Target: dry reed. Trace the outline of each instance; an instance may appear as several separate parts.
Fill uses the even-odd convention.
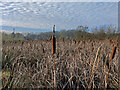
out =
[[[52,51],[53,57],[54,69],[54,88],[56,88],[56,79],[55,66],[55,58],[56,48],[56,44],[55,31],[55,26],[54,24],[53,31],[52,44]]]
[[[90,82],[88,88],[91,88],[91,84],[94,80],[93,81],[95,70],[96,72],[95,67],[95,66],[98,56],[99,52],[101,48],[101,46],[100,46],[97,51],[95,59],[93,65],[92,70],[92,74],[90,78]],[[98,65],[98,62],[97,63]]]
[[[84,49],[83,44],[81,40],[79,44],[78,41],[76,44],[73,42],[69,40],[65,39],[65,43],[58,41],[57,42],[57,52],[54,52],[55,54],[53,55],[53,51],[51,50],[56,50],[51,48],[51,43],[53,42],[48,41],[48,42],[41,40],[36,40],[22,41],[25,43],[21,46],[21,41],[12,42],[14,41],[8,41],[4,42],[2,51],[3,53],[3,62],[2,66],[3,72],[10,72],[12,78],[9,81],[10,75],[5,75],[5,73],[2,77],[3,87],[22,88],[54,88],[54,86],[58,89],[63,90],[61,89],[72,88],[80,88],[78,89],[84,88],[88,88],[88,86],[92,88],[104,88],[108,72],[109,67],[111,67],[108,79],[109,83],[107,81],[108,87],[113,88],[118,87],[118,81],[119,83],[118,76],[118,72],[117,68],[118,64],[119,56],[118,52],[113,53],[111,57],[110,58],[114,59],[114,63],[112,60],[112,65],[110,66],[109,58],[109,54],[111,54],[111,45],[106,41],[93,40],[90,44],[87,40],[85,44],[86,47]],[[99,50],[98,51],[98,47],[102,44],[103,45],[101,49]],[[56,66],[55,73],[54,75],[54,66]],[[93,52],[92,52],[91,48],[94,48]],[[91,47],[90,48],[92,42],[93,46]],[[41,49],[44,48],[44,51]],[[53,56],[55,55],[57,56],[55,57]]]
[[[113,58],[114,58],[116,51],[116,46],[113,46],[113,48],[111,56],[111,60],[110,61],[108,73],[106,79],[105,88],[107,88],[108,83],[108,79],[111,67]]]

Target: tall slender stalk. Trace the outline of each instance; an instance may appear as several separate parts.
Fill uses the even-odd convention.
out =
[[[55,26],[54,24],[53,31],[52,44],[52,51],[53,57],[54,69],[54,88],[56,88],[56,79],[55,66],[55,59],[56,47],[56,43],[55,30]]]
[[[91,88],[91,85],[94,80],[93,81],[95,70],[95,64],[98,58],[98,55],[101,48],[101,46],[100,46],[97,51],[94,63],[93,64],[92,71],[92,75],[90,77],[90,82],[88,88]]]
[[[112,51],[110,63],[108,73],[106,79],[105,89],[106,87],[107,89],[108,79],[110,70],[113,58],[114,58],[116,50],[116,46],[113,46],[113,50]]]

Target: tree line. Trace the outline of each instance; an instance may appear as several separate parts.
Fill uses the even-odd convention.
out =
[[[120,31],[118,30],[117,29],[115,26],[111,25],[109,26],[103,27],[97,28],[97,27],[91,30],[86,26],[79,26],[75,29],[71,30],[66,30],[56,31],[56,37],[58,40],[62,38],[68,38],[72,40],[75,39],[81,40],[96,39],[108,39],[113,38],[120,37]],[[44,32],[38,34],[30,33],[25,34],[25,35],[21,33],[14,33],[14,32],[10,34],[2,33],[2,40],[49,40],[52,35],[52,32],[46,32],[42,33]]]

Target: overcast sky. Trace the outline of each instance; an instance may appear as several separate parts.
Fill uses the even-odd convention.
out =
[[[73,29],[77,27],[79,25],[86,25],[90,27],[93,27],[103,25],[107,25],[111,24],[118,25],[118,3],[116,2],[0,2],[0,13],[2,16],[2,18],[0,18],[0,21],[2,21],[2,25],[0,26],[10,26],[21,27],[32,28],[47,29],[47,30],[52,28],[55,23],[57,29]],[[117,1],[119,0],[114,0]]]

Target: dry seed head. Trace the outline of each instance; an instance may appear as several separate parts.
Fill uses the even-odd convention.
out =
[[[93,43],[91,43],[92,48],[93,47]]]
[[[44,48],[42,48],[42,53],[45,53]]]
[[[55,26],[54,24],[53,30],[53,34],[55,34]]]
[[[56,50],[56,43],[55,30],[55,24],[53,28],[53,32],[52,43],[52,54],[55,54]]]
[[[56,50],[56,37],[53,36],[52,39],[52,53],[55,54]]]
[[[52,39],[52,35],[49,40],[50,42]]]
[[[92,53],[94,50],[94,48],[92,48]]]
[[[116,46],[113,46],[112,54],[111,55],[111,59],[113,59],[115,55],[116,51]]]

